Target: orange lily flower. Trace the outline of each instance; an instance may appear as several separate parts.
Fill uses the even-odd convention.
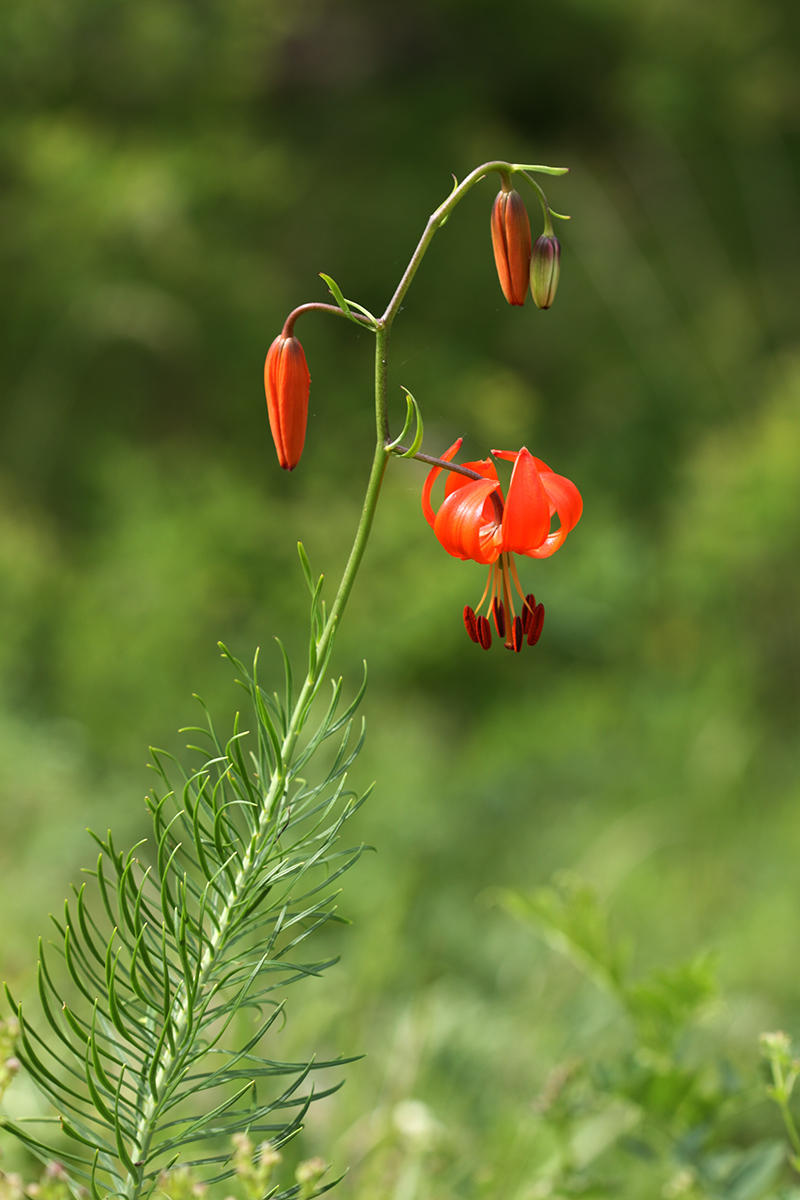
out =
[[[541,634],[545,611],[532,594],[523,594],[513,555],[518,554],[534,558],[547,558],[558,550],[582,515],[582,497],[572,481],[555,473],[523,447],[517,452],[493,450],[492,455],[514,463],[507,498],[503,492],[493,463],[489,459],[462,464],[482,478],[474,479],[449,471],[443,501],[436,513],[431,506],[431,490],[443,467],[434,467],[427,477],[422,494],[422,509],[438,540],[450,555],[490,566],[486,587],[477,607],[465,606],[464,619],[469,636],[487,650],[492,641],[488,617],[477,615],[485,600],[497,631],[507,647],[519,652],[525,639],[533,646]],[[450,462],[462,444],[459,438],[441,457]],[[522,601],[521,616],[515,613],[511,583]],[[552,516],[558,516],[560,526],[551,532]]]

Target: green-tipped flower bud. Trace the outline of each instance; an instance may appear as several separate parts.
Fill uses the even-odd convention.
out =
[[[549,308],[554,301],[560,274],[560,245],[558,239],[552,235],[542,234],[535,242],[532,251],[530,274],[531,293],[536,306],[541,309]]]

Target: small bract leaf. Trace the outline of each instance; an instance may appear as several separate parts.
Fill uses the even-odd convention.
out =
[[[386,448],[401,458],[413,458],[418,452],[423,440],[424,428],[419,406],[412,394],[405,388],[408,409],[406,421],[401,435]],[[416,420],[416,430],[414,439],[411,446],[403,451],[398,450],[410,427],[412,418]]]
[[[553,167],[542,165],[512,164],[512,171],[516,172],[529,171],[555,176],[560,176],[569,172],[570,168],[566,167]]]
[[[352,316],[350,308],[339,287],[331,277],[321,272],[320,276],[326,283],[331,293],[337,302],[343,313],[349,317]]]

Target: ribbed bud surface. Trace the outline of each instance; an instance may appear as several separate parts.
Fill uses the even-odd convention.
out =
[[[491,219],[492,244],[499,280],[506,299],[512,305],[524,306],[527,294],[531,256],[531,232],[526,208],[519,194],[513,189],[509,191],[500,191],[494,203]]]
[[[533,299],[538,308],[545,309],[551,306],[555,297],[560,273],[560,243],[556,237],[543,234],[534,242],[530,266],[530,283]]]
[[[292,471],[299,461],[304,447],[310,388],[310,377],[302,345],[297,338],[280,335],[273,341],[266,356],[264,376],[270,426],[281,468]]]

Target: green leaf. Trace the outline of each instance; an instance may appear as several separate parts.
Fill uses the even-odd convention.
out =
[[[412,394],[405,388],[407,404],[407,416],[402,432],[395,440],[387,445],[386,449],[398,457],[405,458],[413,458],[419,450],[423,440],[424,430],[423,422],[419,406]],[[414,439],[410,447],[402,452],[398,449],[410,429],[413,420],[416,420],[416,430]]]
[[[337,303],[344,314],[352,319],[351,310],[338,285],[330,276],[320,272],[320,277],[324,280]]]
[[[320,276],[326,283],[330,291],[344,315],[356,324],[363,328],[365,323],[357,318],[351,310],[355,309],[369,319],[373,328],[377,327],[377,319],[366,308],[352,301],[347,301],[335,281],[329,276],[320,272]]]
[[[300,559],[303,572],[309,590],[313,597],[315,589],[312,572],[309,560],[302,542],[298,541],[297,545],[298,553]]]
[[[534,172],[554,176],[560,176],[569,173],[570,168],[566,167],[553,167],[541,165],[512,164],[512,172]]]

